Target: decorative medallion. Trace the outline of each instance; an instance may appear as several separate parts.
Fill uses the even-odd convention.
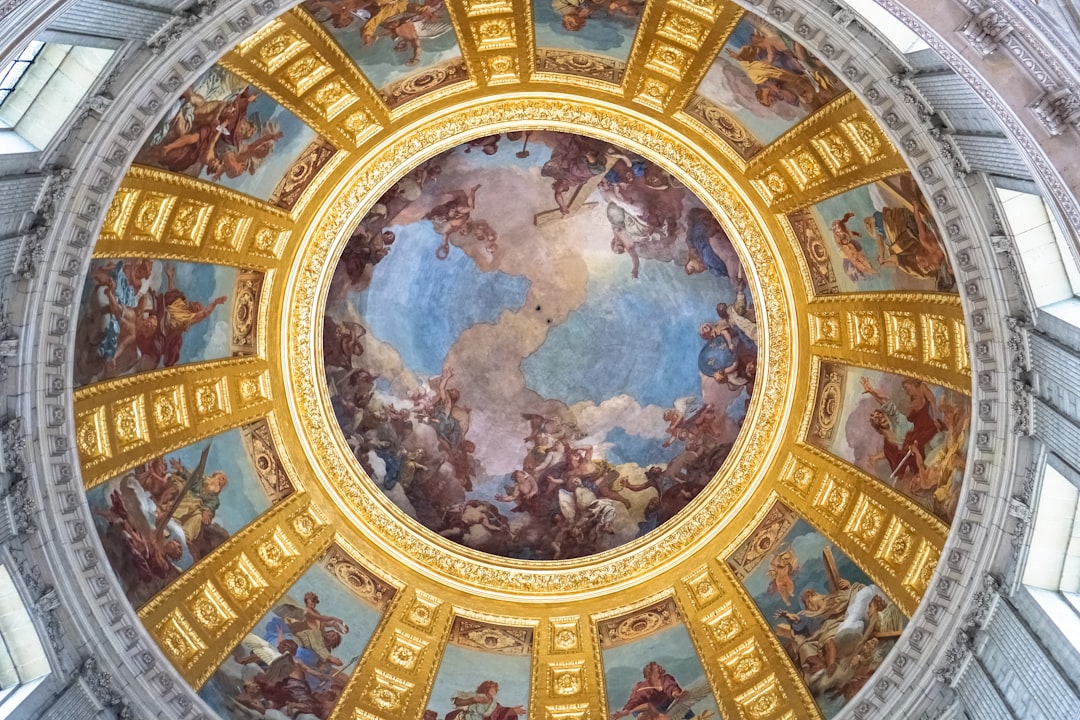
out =
[[[352,452],[369,477],[400,509],[436,534],[477,550],[527,560],[557,560],[595,554],[645,535],[684,508],[711,481],[741,430],[756,382],[758,309],[731,237],[690,190],[652,161],[608,142],[567,133],[528,131],[482,136],[426,161],[392,186],[352,230],[330,287],[323,327],[323,360],[333,410]]]

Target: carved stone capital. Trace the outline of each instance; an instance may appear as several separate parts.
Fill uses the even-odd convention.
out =
[[[0,472],[7,472],[21,478],[25,471],[24,454],[26,446],[26,438],[23,428],[22,417],[14,416],[0,423]]]
[[[16,277],[26,280],[36,278],[38,265],[43,261],[45,255],[44,251],[43,240],[48,230],[48,225],[37,221],[30,233],[24,236],[17,260],[13,270]]]
[[[1046,93],[1031,106],[1031,110],[1051,135],[1060,135],[1069,125],[1080,126],[1080,96],[1073,87]]]
[[[37,532],[36,511],[36,505],[29,493],[28,484],[25,479],[19,479],[11,485],[10,489],[4,498],[7,508],[11,515],[12,527],[15,534],[23,536]]]
[[[1012,19],[995,7],[989,7],[974,15],[957,30],[983,55],[987,55],[996,50],[1000,42],[1013,31]]]
[[[151,39],[147,41],[147,47],[155,54],[159,54],[183,37],[190,30],[201,21],[211,15],[218,6],[218,0],[203,0],[194,4],[177,15],[171,20]]]
[[[1012,384],[1013,395],[1010,404],[1010,414],[1014,419],[1012,431],[1017,436],[1031,435],[1034,424],[1033,419],[1033,407],[1032,388],[1025,382],[1013,379]]]
[[[941,156],[951,164],[954,176],[959,179],[965,178],[970,172],[970,167],[959,148],[954,141],[952,133],[947,129],[942,127],[934,127],[928,131],[931,137],[937,141]]]
[[[977,636],[991,616],[1005,589],[1004,583],[996,577],[988,573],[983,575],[980,589],[976,591],[972,597],[970,608],[952,642],[945,652],[943,665],[934,673],[938,680],[954,688],[975,653]]]
[[[1007,316],[1005,320],[1009,335],[1006,341],[1006,345],[1011,355],[1010,367],[1015,372],[1026,372],[1030,367],[1030,357],[1028,335],[1030,324],[1026,318],[1013,316]],[[1030,393],[1030,388],[1026,389]]]

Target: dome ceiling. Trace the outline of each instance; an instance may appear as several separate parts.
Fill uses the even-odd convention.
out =
[[[840,713],[886,659],[927,589],[955,512],[967,456],[971,385],[965,325],[951,265],[920,187],[868,111],[808,49],[732,3],[396,3],[318,0],[282,14],[226,54],[175,101],[148,135],[110,207],[84,284],[75,357],[76,434],[93,522],[120,585],[165,655],[222,718],[659,718],[830,718]]]
[[[329,291],[323,334],[323,353],[332,406],[350,447],[367,473],[402,511],[446,538],[492,554],[547,561],[591,555],[644,535],[675,515],[704,488],[727,456],[742,426],[757,374],[756,309],[732,241],[696,196],[658,166],[622,148],[576,134],[515,130],[480,138],[430,159],[395,183],[350,234]]]

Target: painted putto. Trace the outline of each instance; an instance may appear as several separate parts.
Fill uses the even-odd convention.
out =
[[[542,0],[533,5],[537,42],[540,47],[550,47],[609,56],[622,61],[627,59],[645,7],[645,0]]]
[[[757,309],[732,239],[697,198],[662,168],[632,152],[591,138],[542,130],[478,138],[425,162],[395,184],[352,231],[329,290],[323,329],[324,362],[333,410],[357,460],[377,486],[404,512],[443,537],[483,552],[523,559],[556,560],[591,555],[639,538],[677,513],[700,493],[726,458],[742,427],[756,381]]]

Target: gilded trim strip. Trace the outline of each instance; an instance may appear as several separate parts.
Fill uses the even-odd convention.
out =
[[[282,592],[293,584],[329,547],[333,539],[332,525],[306,494],[299,493],[290,496],[233,536],[144,605],[138,613],[150,635],[192,687],[200,688],[262,616],[269,611]]]
[[[158,456],[265,416],[272,411],[267,361],[257,358],[238,358],[174,367],[125,377],[88,386],[75,391],[75,436],[80,456],[85,489],[89,490],[130,468]]]

